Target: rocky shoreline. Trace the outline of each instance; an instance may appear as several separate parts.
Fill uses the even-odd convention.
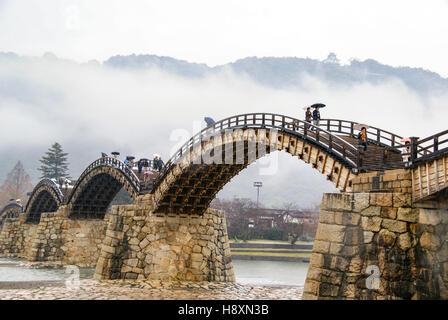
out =
[[[20,282],[11,282],[8,287],[4,282],[0,282],[0,300],[226,300],[230,299],[243,300],[301,300],[303,287],[273,286],[255,286],[224,282],[158,281],[160,280],[148,281],[112,280],[98,281],[89,279],[79,281],[79,286],[67,286],[65,281],[32,281],[20,284]]]

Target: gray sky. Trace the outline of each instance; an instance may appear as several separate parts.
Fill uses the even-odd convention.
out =
[[[296,56],[323,59],[330,52],[334,52],[344,61],[354,58],[362,59],[373,58],[381,62],[395,66],[403,65],[426,68],[437,72],[444,77],[448,77],[448,65],[445,60],[448,55],[448,0],[419,1],[415,0],[337,0],[298,1],[294,0],[230,0],[222,1],[200,0],[129,1],[115,0],[78,1],[70,0],[0,0],[0,51],[12,51],[22,54],[39,56],[48,51],[54,52],[57,56],[83,61],[91,59],[104,60],[115,54],[148,53],[171,56],[176,58],[211,65],[223,64],[248,56]]]

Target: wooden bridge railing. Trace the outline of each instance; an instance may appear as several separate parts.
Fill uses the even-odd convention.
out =
[[[409,166],[434,159],[448,153],[448,130],[446,130],[441,132],[425,138],[420,140],[418,137],[410,137],[411,143],[409,144],[405,144],[401,143],[400,145],[384,148],[385,152],[399,152],[404,157],[409,157]]]
[[[392,147],[404,145],[401,141],[403,137],[379,128],[368,126],[367,131],[367,136],[370,142],[375,143],[381,146],[388,147]],[[359,130],[356,130],[355,127],[358,123],[351,121],[336,119],[321,119],[319,126],[326,129],[328,131],[334,133],[338,133],[349,136],[356,137]]]
[[[437,157],[442,154],[446,154],[448,151],[448,130],[443,131],[423,139],[414,138],[413,147],[413,151],[410,159],[414,162],[419,162],[423,161]]]

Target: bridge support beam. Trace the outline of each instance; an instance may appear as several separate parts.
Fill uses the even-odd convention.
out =
[[[304,290],[303,299],[448,299],[448,210],[446,206],[437,208],[432,204],[428,209],[421,202],[418,208],[412,205],[411,193],[340,193],[338,194],[324,194],[322,203],[318,228]],[[442,198],[439,203],[447,203]]]
[[[95,279],[147,279],[170,280],[215,281],[234,281],[234,276],[226,225],[225,214],[216,210],[208,209],[203,216],[197,218],[185,216],[167,216],[159,217],[151,213],[151,196],[147,195],[137,199],[136,204],[123,206],[114,206],[94,276]]]

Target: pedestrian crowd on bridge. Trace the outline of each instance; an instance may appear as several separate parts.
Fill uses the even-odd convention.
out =
[[[303,108],[305,110],[305,123],[304,128],[306,133],[312,122],[313,126],[310,131],[315,131],[315,127],[319,127],[321,117],[320,112],[320,108],[325,107],[325,104],[317,103]],[[362,124],[355,124],[355,129],[360,131],[357,136],[358,142],[358,149],[363,153],[367,151],[368,147],[368,143],[367,130],[369,126]],[[402,154],[403,162],[409,162],[411,149],[411,140],[408,138],[403,138],[400,142],[404,143]],[[292,124],[298,126],[298,124],[293,122]],[[312,112],[311,109],[315,109]]]
[[[135,162],[135,156],[127,156],[123,162],[129,169],[134,170],[135,166],[139,175],[143,173],[144,177],[144,181],[149,181],[154,172],[161,172],[163,168],[164,163],[160,155],[154,153],[153,157],[153,161],[146,158],[142,158]],[[119,152],[112,152],[113,158],[118,160]],[[108,157],[108,155],[102,152],[102,157]]]

